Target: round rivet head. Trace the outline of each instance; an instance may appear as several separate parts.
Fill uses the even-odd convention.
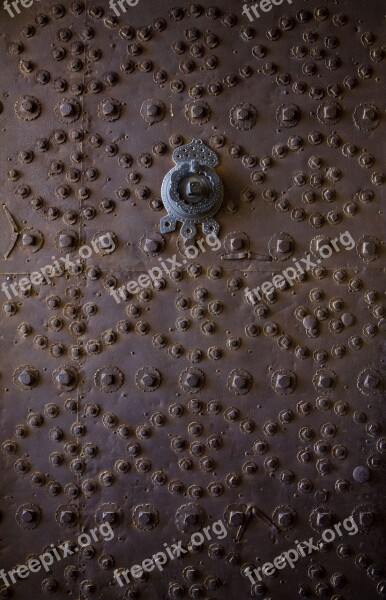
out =
[[[344,313],[343,315],[342,313],[341,319],[342,323],[347,327],[353,325],[355,321],[355,316],[350,313]]]
[[[303,320],[302,322],[304,327],[308,330],[313,329],[316,327],[317,327],[318,323],[317,318],[312,315],[307,315]]]
[[[356,482],[361,483],[365,483],[369,481],[370,477],[370,471],[368,467],[363,466],[359,466],[354,469],[353,473],[353,477]]]
[[[28,509],[23,509],[22,513],[21,514],[21,518],[24,523],[30,523],[34,521],[36,517],[36,513],[32,510]]]
[[[155,382],[155,378],[152,374],[148,373],[145,373],[142,378],[141,381],[141,383],[145,386],[151,387],[154,386]]]
[[[110,116],[110,115],[114,114],[115,110],[114,104],[111,102],[107,101],[103,103],[102,108],[103,114],[106,116]]]
[[[74,108],[73,107],[70,103],[66,102],[64,102],[60,104],[60,112],[63,117],[67,117],[72,116],[74,112]]]

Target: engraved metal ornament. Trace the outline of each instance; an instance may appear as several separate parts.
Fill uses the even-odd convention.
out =
[[[184,239],[193,239],[197,233],[196,224],[202,223],[202,230],[205,235],[217,235],[219,231],[219,225],[213,217],[220,209],[223,199],[223,187],[220,179],[214,169],[218,164],[217,155],[200,140],[193,139],[191,143],[177,148],[173,153],[173,160],[177,165],[168,172],[163,181],[161,192],[163,203],[169,214],[160,220],[160,233],[168,233],[175,230],[178,222],[182,222],[181,234]]]

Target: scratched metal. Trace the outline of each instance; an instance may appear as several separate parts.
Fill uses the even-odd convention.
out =
[[[0,598],[75,598],[164,600],[178,598],[291,600],[298,597],[367,600],[386,597],[384,562],[385,346],[384,150],[385,92],[384,8],[381,1],[285,1],[251,23],[237,0],[186,2],[143,0],[116,16],[104,0],[97,5],[78,1],[59,4],[38,0],[10,16],[0,4],[1,92],[0,103],[1,167],[1,435],[2,461],[0,566],[7,572],[55,544],[71,541],[106,520],[113,523],[115,539],[99,542],[9,586],[0,582]],[[174,231],[160,233],[160,220],[167,216],[161,197],[161,183],[174,166],[174,150],[199,139],[215,152],[225,200],[216,216],[222,248],[211,249],[198,225],[196,241],[203,238],[196,259],[188,258],[180,222]],[[355,241],[354,249],[335,251],[291,287],[267,295],[254,306],[245,299],[244,288],[254,289],[309,253],[315,263],[318,244],[348,231]],[[228,535],[204,545],[120,588],[113,570],[129,568],[178,541],[188,544],[191,532],[221,519],[226,524]],[[244,570],[258,567],[312,536],[321,549],[252,586]],[[74,264],[66,273],[15,297],[10,285],[67,255]],[[121,299],[119,288],[162,263],[176,267],[159,283]],[[353,515],[360,532],[320,544],[322,528]],[[102,234],[115,242],[106,247],[96,241]]]

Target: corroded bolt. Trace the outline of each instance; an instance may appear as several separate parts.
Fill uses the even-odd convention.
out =
[[[188,373],[185,378],[185,385],[186,385],[193,388],[193,387],[197,387],[199,383],[199,378],[196,374],[192,373]]]
[[[332,387],[333,383],[333,380],[331,376],[325,375],[320,375],[318,379],[318,387],[326,389]]]
[[[65,369],[61,369],[57,374],[55,380],[56,378],[56,382],[60,385],[67,386],[71,383],[72,379],[72,377],[70,373],[66,370]]]
[[[22,510],[21,517],[24,523],[30,523],[35,521],[36,517],[36,512],[30,509],[25,509],[25,508]]]
[[[317,579],[323,576],[323,571],[321,567],[317,565],[311,565],[309,568],[309,575],[311,579]]]
[[[103,373],[101,374],[101,378],[100,380],[102,385],[107,386],[112,385],[114,381],[114,377],[113,374],[109,373]]]
[[[374,515],[372,512],[368,511],[360,511],[359,514],[359,522],[361,526],[365,526],[367,527],[372,525],[374,521]]]
[[[330,188],[325,188],[327,189],[324,189],[322,194],[324,199],[329,202],[333,201],[335,198],[335,192],[334,190]]]
[[[279,512],[278,517],[278,523],[283,527],[287,527],[293,524],[293,516],[291,513],[287,512]]]
[[[234,375],[232,383],[232,387],[236,389],[245,389],[248,385],[248,378],[244,376],[240,375]]]
[[[221,349],[217,348],[213,348],[211,354],[212,357],[217,360],[218,359],[220,359],[222,355],[222,353]]]
[[[302,322],[304,327],[308,330],[310,330],[316,328],[318,324],[317,318],[311,315],[307,315],[303,320]]]
[[[187,514],[189,515],[185,515],[183,520],[185,525],[189,526],[197,524],[198,520],[198,515],[192,514]]]
[[[102,519],[103,523],[109,523],[111,524],[115,522],[116,518],[116,514],[112,511],[104,511],[102,514]]]
[[[34,245],[35,241],[35,236],[30,234],[26,234],[25,232],[22,237],[21,242],[23,246],[30,246]]]
[[[68,248],[72,246],[73,244],[73,239],[70,235],[66,234],[61,234],[59,237],[59,246],[62,248]]]
[[[228,346],[229,344],[230,349],[237,349],[239,346],[239,341],[236,339],[232,339],[230,340]]]
[[[31,113],[33,112],[35,107],[35,103],[32,101],[28,99],[24,100],[23,100],[21,104],[21,109],[25,112]]]
[[[362,484],[362,483],[366,483],[370,478],[370,471],[368,467],[362,466],[357,466],[353,471],[353,477],[355,481]]]
[[[305,184],[306,180],[306,177],[304,173],[297,173],[294,177],[294,181],[296,184],[300,186]]]
[[[147,106],[147,116],[150,117],[154,117],[158,115],[159,113],[159,108],[158,106],[154,104],[151,104]]]
[[[321,215],[316,215],[312,218],[312,223],[313,221],[314,225],[318,226],[322,225],[323,221],[323,216]]]
[[[330,525],[331,523],[331,517],[330,513],[323,511],[318,511],[316,521],[317,526],[320,527],[326,527]]]
[[[235,527],[241,526],[244,520],[244,513],[240,511],[232,510],[231,512],[230,510],[229,519],[228,517],[229,524]]]
[[[115,105],[110,101],[105,101],[102,106],[102,111],[105,116],[109,116],[114,114],[115,112]]]
[[[276,378],[275,385],[276,388],[281,389],[287,389],[291,387],[291,377],[287,375],[282,374],[278,374]]]
[[[321,142],[322,138],[322,136],[320,132],[313,131],[309,136],[309,139],[311,143],[316,144]]]
[[[364,384],[365,387],[369,389],[377,389],[380,383],[379,377],[375,375],[371,374],[368,374],[365,379]]]
[[[33,384],[35,380],[33,373],[29,370],[25,369],[18,374],[18,379],[21,384],[25,386],[29,386]]]
[[[288,121],[292,121],[295,117],[295,113],[294,109],[293,109],[289,107],[282,109],[282,120],[288,122]]]
[[[142,525],[147,525],[151,524],[153,517],[152,513],[147,511],[140,511],[138,515],[138,522]]]
[[[81,586],[81,588],[82,596],[89,597],[93,595],[94,595],[96,587],[94,582],[85,580],[87,581],[82,581]],[[56,591],[57,584],[55,581],[55,590],[53,591]]]
[[[59,107],[60,113],[62,117],[69,117],[73,115],[74,113],[74,106],[69,102],[62,102]]]
[[[143,156],[142,154],[141,161],[142,165],[146,166],[147,167],[151,165],[152,163],[152,159],[150,155],[148,154],[144,154]]]
[[[229,242],[230,249],[235,250],[241,250],[243,247],[243,243],[244,243],[242,238],[231,238]]]
[[[324,106],[323,111],[323,117],[326,119],[334,119],[338,117],[339,113],[337,106],[329,105],[328,106]]]
[[[376,119],[377,114],[375,109],[373,108],[364,108],[362,116],[362,118],[371,121],[375,121]]]
[[[60,520],[64,523],[69,524],[73,522],[75,518],[75,516],[73,512],[68,510],[62,510],[60,514]]]
[[[55,60],[61,60],[64,56],[64,52],[63,50],[59,48],[55,48],[52,52],[52,55]]]
[[[276,245],[276,251],[280,253],[285,253],[290,251],[291,249],[291,244],[290,240],[280,239],[278,239]]]
[[[149,373],[145,373],[142,378],[141,381],[141,382],[144,386],[151,387],[155,385],[156,381],[155,377],[151,374]]]
[[[144,245],[143,247],[145,252],[151,253],[153,252],[157,252],[158,248],[159,250],[159,245],[158,241],[148,238],[144,241]]]
[[[371,241],[362,242],[361,253],[367,255],[372,255],[376,253],[376,249],[377,249],[375,242]]]
[[[249,110],[245,108],[238,108],[236,112],[236,118],[241,121],[244,121],[248,119],[250,115],[249,112]]]
[[[191,109],[191,117],[194,118],[200,118],[204,116],[205,112],[205,111],[204,107],[200,106],[192,106]]]

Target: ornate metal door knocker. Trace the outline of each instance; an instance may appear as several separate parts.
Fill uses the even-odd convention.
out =
[[[173,153],[173,160],[177,165],[168,172],[163,181],[161,192],[163,202],[168,214],[160,220],[160,233],[168,233],[175,230],[178,221],[182,223],[181,234],[184,239],[193,239],[197,233],[196,225],[202,223],[202,230],[205,235],[217,235],[220,227],[213,217],[220,209],[223,199],[223,187],[220,179],[214,169],[218,164],[218,156],[200,140],[193,139],[191,143],[177,148]]]

